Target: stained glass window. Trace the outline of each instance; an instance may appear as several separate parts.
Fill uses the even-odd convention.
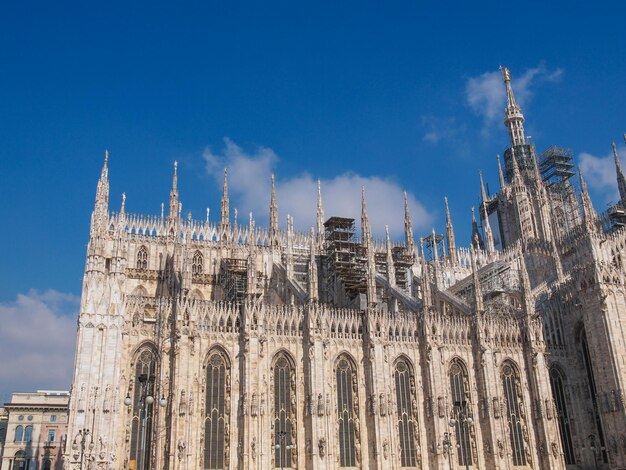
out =
[[[415,397],[411,390],[415,388],[411,383],[414,379],[412,376],[412,371],[408,362],[403,359],[399,359],[396,363],[394,375],[395,381],[397,411],[397,415],[399,431],[399,439],[401,463],[402,467],[416,467],[416,442],[415,435],[417,428],[416,418],[413,408]]]
[[[338,362],[336,370],[337,392],[337,403],[340,465],[340,467],[351,467],[356,466],[355,431],[354,395],[353,384],[353,379],[356,383],[356,376],[351,363],[346,357],[341,357]]]
[[[204,446],[204,469],[225,469],[228,449],[225,441],[226,429],[228,425],[227,419],[229,414],[226,404],[226,391],[229,374],[227,358],[222,351],[216,350],[209,354],[207,368],[206,395],[205,400],[206,408]]]
[[[519,379],[513,365],[506,362],[502,369],[502,374],[503,386],[507,407],[507,416],[509,427],[509,434],[512,450],[514,466],[521,466],[526,465],[526,458],[524,446],[523,429],[522,417],[520,412],[521,406],[520,400],[518,395]]]

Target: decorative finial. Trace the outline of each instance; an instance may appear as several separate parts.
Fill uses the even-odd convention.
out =
[[[506,82],[511,80],[510,72],[508,68],[506,67],[502,67],[500,64],[500,67],[499,67],[502,73],[503,79]]]

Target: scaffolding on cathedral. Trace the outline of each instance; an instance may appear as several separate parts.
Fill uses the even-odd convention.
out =
[[[224,299],[230,301],[241,301],[245,295],[247,288],[247,260],[243,259],[226,258],[222,260],[220,271],[220,280],[224,293]]]
[[[366,259],[363,246],[355,238],[355,228],[354,219],[341,217],[331,217],[324,223],[325,231],[325,240],[327,251],[324,264],[324,269],[327,286],[332,289],[337,281],[341,282],[348,297],[353,298],[366,292]]]
[[[567,233],[578,224],[578,206],[573,185],[571,184],[570,179],[575,175],[573,159],[571,150],[556,146],[551,146],[541,154],[538,167],[542,179],[545,183],[551,197],[551,203],[556,212],[558,218],[559,209],[563,214],[563,219],[562,221],[564,232]]]

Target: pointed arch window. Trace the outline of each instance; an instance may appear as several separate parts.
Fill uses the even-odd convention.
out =
[[[513,466],[522,466],[526,465],[526,458],[523,433],[523,422],[521,396],[521,390],[517,371],[511,363],[505,363],[502,369],[502,377],[503,387],[507,408],[507,417],[509,428],[509,435],[513,457]]]
[[[198,275],[203,273],[203,257],[199,250],[194,253],[194,255],[192,261],[192,274],[194,275]]]
[[[284,353],[279,353],[274,362],[273,375],[274,437],[273,435],[274,453],[274,468],[291,468],[295,462],[296,422],[296,414],[295,405],[296,401],[295,378],[295,371],[292,365],[293,361]]]
[[[465,365],[460,359],[453,359],[450,366],[449,373],[452,403],[453,403],[455,412],[455,434],[458,464],[461,466],[472,466],[472,461],[470,423],[468,413],[470,409],[469,379]]]
[[[136,268],[139,269],[147,269],[148,259],[148,253],[147,248],[143,245],[142,245],[137,253],[136,262]]]
[[[394,373],[395,388],[396,392],[397,415],[399,434],[400,455],[402,467],[415,467],[417,464],[416,451],[417,431],[418,432],[415,390],[415,380],[411,366],[407,360],[400,358],[396,363]]]
[[[599,441],[601,455],[604,463],[608,463],[608,456],[606,450],[605,440],[599,412],[597,397],[598,397],[594,374],[590,355],[589,351],[587,338],[585,330],[582,330],[580,337],[580,346],[586,373],[591,396],[594,418]],[[595,436],[592,434],[593,439],[595,440]]]
[[[15,431],[15,435],[14,442],[21,442],[23,439],[23,432],[24,434],[23,428],[24,430],[23,426],[20,425],[16,427]]]
[[[229,445],[230,389],[230,368],[228,359],[222,350],[213,350],[209,355],[206,368],[207,379],[206,383],[204,435],[204,469],[224,469],[229,467]]]
[[[151,460],[153,440],[153,425],[157,360],[156,355],[150,347],[144,347],[137,354],[133,367],[134,375],[132,385],[132,419],[129,463],[136,468],[148,470],[153,469]]]
[[[340,467],[353,467],[358,465],[357,448],[360,445],[358,441],[358,436],[360,432],[358,418],[358,401],[357,378],[356,371],[352,362],[345,356],[340,356],[336,367],[338,428],[338,439],[339,447]]]
[[[575,464],[575,460],[569,418],[564,390],[564,376],[560,370],[554,365],[550,370],[550,376],[552,392],[557,411],[557,415],[561,440],[562,446],[564,451],[565,461],[566,464]]]

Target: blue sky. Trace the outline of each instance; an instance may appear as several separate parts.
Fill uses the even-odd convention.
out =
[[[315,180],[321,178],[328,216],[333,209],[355,217],[360,184],[366,185],[373,227],[380,234],[387,223],[397,237],[401,226],[402,190],[409,192],[417,235],[443,226],[443,196],[448,195],[459,243],[469,242],[470,209],[478,197],[478,170],[482,169],[492,191],[497,191],[496,156],[508,145],[502,120],[504,103],[498,65],[508,65],[526,118],[526,129],[540,151],[553,144],[569,147],[588,175],[594,203],[600,211],[615,197],[614,173],[609,158],[611,141],[617,141],[626,159],[621,134],[625,132],[626,74],[624,23],[626,9],[621,2],[525,2],[521,4],[498,2],[396,2],[392,7],[370,2],[203,2],[175,5],[158,3],[44,4],[5,2],[0,7],[0,182],[4,223],[0,238],[4,250],[0,272],[0,322],[34,302],[53,320],[76,314],[76,298],[80,293],[89,218],[105,148],[110,150],[111,207],[117,211],[124,190],[128,212],[158,214],[169,193],[173,161],[178,160],[183,211],[202,219],[208,206],[214,220],[219,212],[220,174],[224,163],[231,168],[233,202],[243,221],[252,209],[258,224],[267,225],[266,206],[269,199],[269,174],[276,173],[281,224],[289,210],[304,231],[311,224]],[[0,368],[0,383],[14,380]],[[63,355],[72,363],[73,345]]]

